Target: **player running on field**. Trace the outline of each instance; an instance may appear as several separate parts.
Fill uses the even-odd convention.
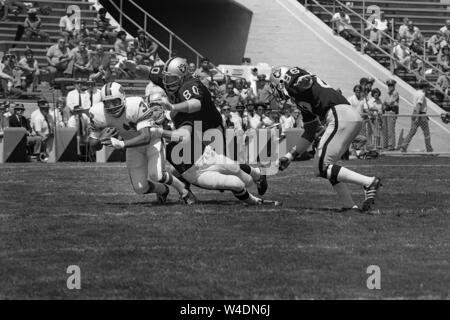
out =
[[[165,170],[165,152],[163,140],[152,132],[164,119],[164,113],[156,111],[145,103],[141,97],[126,97],[122,86],[114,81],[105,85],[101,91],[102,102],[95,105],[90,109],[90,115],[91,125],[89,143],[95,150],[99,150],[105,145],[118,149],[126,149],[126,163],[130,179],[135,192],[139,194],[157,193],[159,203],[165,203],[169,193],[168,184],[178,191],[182,200],[187,204],[195,204],[195,198],[182,182]],[[106,128],[114,128],[123,140],[119,140],[112,134],[104,134],[112,129]]]
[[[359,210],[352,198],[346,183],[350,183],[364,186],[365,197],[360,210],[365,211],[371,210],[378,190],[381,185],[381,180],[377,177],[370,177],[362,175],[339,165],[337,163],[348,149],[351,143],[361,130],[362,120],[358,112],[350,106],[349,102],[339,93],[316,76],[299,67],[290,68],[280,67],[273,70],[271,77],[271,83],[275,95],[286,98],[290,98],[301,108],[305,129],[296,147],[280,159],[280,170],[285,170],[295,156],[304,152],[309,144],[313,142],[320,119],[326,128],[318,147],[315,158],[315,166],[318,176],[328,179],[344,204],[344,210]]]

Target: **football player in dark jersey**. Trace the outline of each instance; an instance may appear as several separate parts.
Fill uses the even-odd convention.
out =
[[[193,77],[188,73],[188,64],[185,58],[173,57],[165,63],[162,73],[162,84],[170,100],[170,104],[165,105],[166,109],[170,111],[172,119],[176,128],[180,128],[186,121],[201,123],[202,130],[202,134],[206,131],[212,129],[218,129],[222,134],[224,140],[225,138],[222,116],[217,109],[209,91],[200,80]],[[250,168],[257,173],[260,177],[257,182],[258,191],[261,195],[265,193],[267,189],[267,181],[266,177],[259,168]],[[223,154],[226,150],[216,150],[216,152]]]
[[[345,183],[351,183],[360,185],[364,187],[365,195],[361,208],[363,212],[369,211],[374,203],[377,191],[381,185],[381,180],[377,177],[367,177],[336,164],[348,149],[351,143],[361,130],[362,120],[360,114],[350,106],[349,102],[338,92],[329,86],[318,77],[299,67],[295,67],[287,70],[275,68],[271,78],[275,80],[271,83],[276,95],[284,95],[296,103],[301,110],[304,121],[309,124],[318,123],[318,118],[326,127],[325,132],[321,138],[315,158],[315,166],[317,170],[318,176],[328,179],[344,204],[344,209],[359,210],[352,198],[349,190]],[[294,148],[293,152],[289,152],[285,157],[280,158],[280,170],[286,169],[296,152],[305,151]],[[311,125],[306,127],[301,139],[312,142],[315,135],[315,126]],[[305,145],[303,140],[300,144]]]
[[[251,205],[281,205],[276,201],[264,200],[254,196],[246,189],[261,179],[260,172],[245,164],[239,164],[221,154],[216,153],[210,146],[206,146],[202,144],[201,152],[196,155],[194,140],[194,118],[192,114],[182,113],[173,119],[175,130],[166,130],[159,128],[152,128],[158,135],[170,141],[166,148],[166,155],[167,159],[176,170],[176,171],[184,181],[203,189],[224,191],[227,190],[231,191],[236,198],[245,203]],[[186,151],[191,155],[186,160],[183,153]],[[185,150],[186,147],[191,149]]]

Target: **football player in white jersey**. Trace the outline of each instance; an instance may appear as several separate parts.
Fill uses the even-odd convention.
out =
[[[102,102],[94,105],[89,112],[91,125],[89,143],[94,150],[99,150],[105,145],[118,149],[126,149],[126,163],[132,185],[136,193],[141,194],[157,193],[159,203],[165,203],[169,192],[168,184],[174,187],[179,193],[182,200],[187,204],[195,204],[195,197],[185,186],[181,181],[165,170],[165,162],[164,145],[161,137],[154,133],[155,127],[164,120],[164,110],[147,105],[141,97],[126,97],[121,85],[111,81],[101,89]],[[107,128],[115,128],[123,141],[113,136],[103,136]]]

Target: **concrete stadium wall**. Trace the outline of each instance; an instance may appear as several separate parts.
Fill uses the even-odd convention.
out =
[[[240,64],[245,51],[252,15],[251,11],[232,0],[174,0],[154,1],[136,0],[134,1],[152,15],[204,56],[208,57],[214,64]],[[159,26],[149,23],[148,31],[164,44],[169,47],[168,34]],[[137,23],[143,25],[144,17],[128,2],[124,0],[124,13],[134,18]],[[174,42],[174,49],[178,54],[188,57],[190,61],[195,61],[193,56],[180,43]],[[101,0],[100,3],[119,21],[118,15],[107,1]],[[135,26],[125,20],[123,26],[129,33],[133,34],[137,31]]]

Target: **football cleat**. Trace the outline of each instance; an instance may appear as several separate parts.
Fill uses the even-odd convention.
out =
[[[166,204],[168,196],[170,192],[169,187],[165,185],[166,189],[166,191],[165,192],[161,194],[157,194],[157,202],[162,205],[165,204]]]
[[[184,203],[188,205],[192,205],[196,203],[197,201],[197,200],[195,196],[190,189],[187,189],[187,194],[181,197],[181,199]]]
[[[256,182],[257,187],[258,191],[258,194],[262,196],[263,195],[265,194],[268,188],[268,185],[266,175],[261,175],[260,179],[257,181]]]
[[[281,206],[282,204],[282,202],[278,201],[271,200],[267,200],[261,199],[260,205],[273,206]]]
[[[375,177],[374,181],[373,181],[369,187],[364,187],[365,197],[365,199],[362,204],[361,209],[362,212],[366,212],[370,210],[374,204],[375,203],[375,199],[378,189],[382,186],[381,181],[379,178]]]

